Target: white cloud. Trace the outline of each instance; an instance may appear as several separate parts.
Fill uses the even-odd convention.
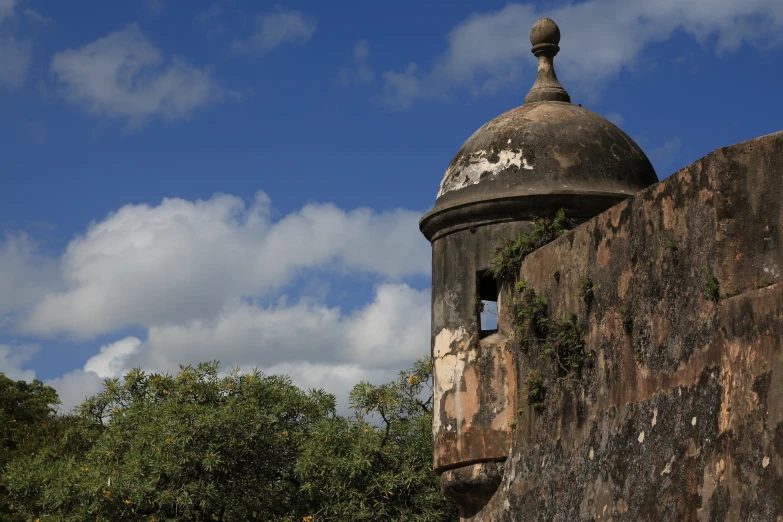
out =
[[[122,378],[130,368],[126,367],[127,360],[138,351],[142,343],[138,338],[129,336],[113,343],[101,347],[99,353],[88,359],[83,368],[71,371],[59,377],[44,381],[45,385],[53,387],[57,392],[60,399],[59,410],[63,413],[69,412],[86,398],[101,392],[105,379]],[[3,350],[0,346],[0,356]]]
[[[352,413],[349,407],[348,395],[354,385],[362,381],[366,381],[377,384],[389,382],[395,379],[399,371],[408,367],[392,368],[367,368],[357,364],[315,364],[305,361],[301,361],[293,363],[283,363],[270,367],[258,369],[267,375],[287,375],[291,377],[293,383],[300,388],[305,390],[314,389],[323,389],[336,396],[338,414],[347,415]],[[412,363],[413,359],[407,362]]]
[[[388,71],[383,73],[386,94],[385,99],[388,104],[403,108],[407,108],[411,106],[414,100],[427,95],[418,74],[418,64],[411,62],[402,72]]]
[[[16,0],[0,0],[0,84],[8,89],[15,89],[21,87],[27,79],[27,73],[31,59],[31,46],[29,42],[20,40],[13,35],[9,25],[15,17]]]
[[[47,292],[61,290],[58,266],[55,259],[42,255],[38,250],[37,245],[24,233],[7,235],[5,241],[0,242],[0,324],[9,320],[9,315],[23,311],[44,297]]]
[[[388,365],[397,366],[408,363],[429,352],[431,302],[429,290],[419,291],[403,285],[383,285],[378,288],[374,302],[350,317],[342,330],[346,339],[346,350],[345,361],[357,361],[364,365]]]
[[[219,194],[206,201],[164,199],[159,206],[128,205],[89,227],[85,235],[70,242],[60,262],[61,276],[66,286],[64,291],[52,291],[37,301],[28,317],[19,326],[22,332],[41,335],[64,333],[83,338],[110,332],[127,325],[150,327],[182,323],[187,320],[210,318],[242,299],[270,295],[307,270],[329,270],[342,274],[361,272],[378,275],[391,280],[429,272],[429,246],[418,230],[419,212],[395,210],[379,214],[362,208],[346,212],[330,204],[310,204],[276,222],[271,221],[269,199],[260,192],[250,206],[238,198]]]
[[[340,71],[340,80],[344,85],[367,83],[372,81],[374,73],[369,64],[369,43],[365,40],[360,40],[355,44],[353,56],[353,65],[345,67]]]
[[[289,306],[283,304],[266,308],[244,303],[235,303],[210,319],[185,321],[178,324],[150,328],[145,342],[135,337],[128,337],[100,348],[100,352],[88,360],[84,367],[47,383],[57,389],[65,409],[70,409],[87,395],[97,392],[103,379],[121,377],[134,366],[148,371],[176,373],[179,366],[218,359],[224,372],[236,366],[246,371],[257,368],[267,374],[287,374],[301,389],[323,388],[337,396],[342,412],[347,412],[347,396],[352,386],[362,380],[382,382],[392,379],[398,371],[429,352],[429,325],[430,292],[414,290],[405,284],[382,284],[377,287],[374,301],[346,316],[338,308],[305,301]]]
[[[180,58],[165,59],[161,52],[151,43],[135,24],[76,49],[69,49],[54,55],[50,67],[51,74],[61,84],[64,96],[70,101],[83,106],[92,113],[127,119],[132,126],[140,125],[150,118],[158,116],[166,120],[174,120],[188,116],[196,108],[217,100],[221,97],[222,91],[215,83],[207,70],[192,67]]]
[[[216,195],[207,200],[164,199],[159,205],[127,205],[88,227],[85,234],[72,240],[59,260],[40,255],[25,235],[10,236],[0,247],[0,314],[5,315],[5,329],[37,336],[67,334],[84,340],[134,325],[147,333],[101,346],[81,367],[46,383],[57,388],[66,411],[100,389],[103,379],[123,376],[130,368],[139,367],[149,372],[177,372],[179,365],[219,359],[224,370],[234,367],[289,374],[300,387],[324,387],[338,396],[344,409],[348,390],[361,379],[385,381],[429,351],[430,291],[411,288],[404,279],[430,273],[430,247],[417,228],[420,213],[400,209],[378,213],[366,208],[344,211],[331,204],[310,204],[273,222],[269,198],[260,191],[250,204],[230,195]],[[372,300],[349,311],[323,303],[334,280],[293,302],[281,292],[293,281],[321,280],[326,275],[364,275],[376,285]],[[0,368],[29,379],[35,374],[22,368],[31,354],[5,347],[0,353]]]
[[[178,324],[150,327],[146,343],[127,364],[134,366],[174,369],[182,362],[196,362],[218,358],[225,365],[245,367],[249,365],[268,366],[303,361],[318,364],[359,364],[363,367],[385,367],[408,363],[426,352],[429,345],[430,300],[429,291],[414,290],[405,284],[382,284],[377,287],[374,301],[346,316],[337,308],[305,300],[290,306],[283,303],[265,308],[245,303],[233,303],[209,319],[184,321]]]
[[[551,9],[538,9],[531,4],[510,4],[497,11],[472,15],[452,29],[446,36],[448,49],[437,58],[431,70],[421,73],[413,63],[400,72],[390,71],[385,73],[387,102],[402,107],[410,106],[416,99],[442,96],[455,88],[465,88],[477,95],[518,81],[523,67],[535,67],[535,60],[530,53],[529,29],[538,18],[547,16],[555,20],[562,30],[561,51],[556,60],[558,76],[563,77],[566,90],[588,94],[637,60],[642,50],[650,44],[668,39],[678,29],[696,38],[705,46],[713,46],[718,53],[734,50],[743,43],[763,46],[782,43],[783,3],[778,0],[692,0],[688,2],[631,0],[620,2],[613,0],[590,0]]]
[[[103,379],[115,377],[119,377],[127,370],[124,365],[127,360],[138,351],[142,341],[132,336],[130,336],[110,344],[102,346],[99,353],[87,360],[82,371],[86,372],[91,372]]]
[[[59,408],[60,412],[65,413],[69,412],[86,398],[95,394],[101,391],[104,380],[93,372],[86,372],[82,370],[74,370],[54,379],[45,380],[44,384],[53,388],[57,391],[61,403]]]
[[[5,374],[10,380],[21,380],[30,381],[35,378],[35,371],[31,369],[25,369],[23,368],[33,357],[38,351],[38,346],[32,345],[13,346],[4,344],[0,344],[0,373]]]
[[[232,48],[234,52],[262,55],[281,45],[289,45],[300,46],[306,43],[311,39],[317,28],[317,22],[315,18],[306,15],[301,11],[278,8],[275,12],[260,14],[256,17],[254,31],[252,35],[246,39],[234,41]]]

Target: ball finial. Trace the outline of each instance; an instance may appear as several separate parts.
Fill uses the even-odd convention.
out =
[[[542,18],[533,25],[530,34],[530,39],[532,46],[531,52],[539,59],[537,78],[535,82],[524,101],[524,104],[549,101],[570,102],[570,97],[560,84],[555,74],[553,60],[559,51],[560,31],[556,23],[548,18]]]
[[[542,18],[535,23],[531,29],[530,36],[530,41],[534,48],[543,44],[558,45],[560,41],[560,32],[559,28],[555,22],[548,18]]]

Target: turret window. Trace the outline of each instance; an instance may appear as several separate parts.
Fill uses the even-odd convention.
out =
[[[486,270],[482,270],[477,273],[477,311],[480,328],[480,339],[498,332],[498,287],[496,279]]]

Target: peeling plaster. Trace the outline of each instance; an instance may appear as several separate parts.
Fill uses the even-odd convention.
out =
[[[461,327],[455,330],[444,328],[436,335],[433,352],[434,358],[434,380],[433,399],[436,406],[440,405],[443,396],[454,389],[463,373],[466,360],[451,353],[453,344],[464,337],[466,333],[465,329]],[[441,429],[441,416],[436,414],[433,418],[433,435],[437,434]],[[453,429],[449,423],[448,430]]]
[[[499,158],[497,162],[492,162],[487,158],[488,150],[479,150],[469,155],[467,166],[462,161],[448,167],[437,195],[438,199],[448,192],[461,189],[478,183],[485,174],[494,177],[507,168],[513,166],[518,169],[533,170],[533,166],[529,165],[521,150],[501,150],[498,154]]]

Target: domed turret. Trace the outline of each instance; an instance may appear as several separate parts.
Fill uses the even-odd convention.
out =
[[[563,207],[574,218],[589,218],[658,181],[651,163],[635,142],[617,126],[597,114],[570,102],[570,97],[557,80],[552,60],[559,50],[560,30],[552,20],[545,18],[535,24],[531,32],[532,51],[539,61],[537,78],[523,105],[498,116],[481,127],[464,143],[450,163],[441,182],[435,206],[421,221],[421,229],[428,239],[462,227],[512,219],[523,219]]]
[[[433,209],[421,219],[420,228],[432,245],[432,352],[434,364],[433,408],[434,470],[441,475],[441,486],[445,494],[459,505],[466,519],[491,497],[503,477],[503,463],[509,454],[521,387],[517,381],[515,334],[502,301],[511,295],[504,282],[493,279],[490,273],[493,252],[501,241],[533,229],[531,221],[535,216],[552,216],[561,208],[577,222],[589,219],[657,181],[652,165],[632,139],[608,120],[573,103],[554,73],[553,59],[559,50],[560,32],[553,20],[541,19],[531,30],[532,53],[538,58],[538,75],[522,106],[502,114],[477,130],[462,146],[447,168]],[[495,306],[497,311],[493,320],[481,312]]]

